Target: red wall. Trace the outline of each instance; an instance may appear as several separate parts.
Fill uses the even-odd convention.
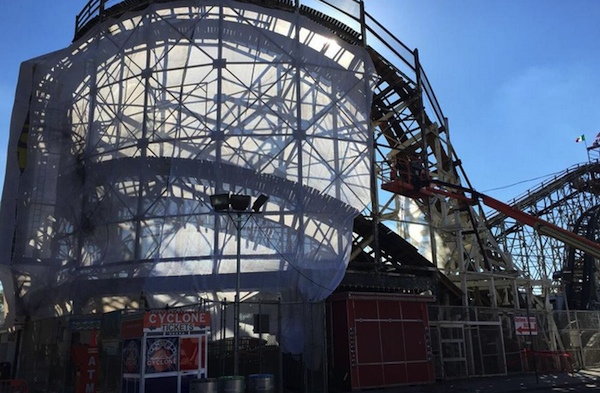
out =
[[[433,363],[431,357],[427,311],[427,302],[434,300],[430,297],[387,294],[342,293],[332,296],[328,302],[329,357],[330,380],[333,387],[339,387],[346,391],[367,388],[401,385],[429,383],[434,381]]]

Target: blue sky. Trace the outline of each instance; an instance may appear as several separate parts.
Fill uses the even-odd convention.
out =
[[[478,190],[505,201],[540,183],[542,178],[588,159],[584,145],[575,143],[577,135],[585,134],[589,145],[600,130],[600,0],[365,0],[366,10],[410,48],[418,48],[421,61],[450,125],[451,139],[474,187]],[[75,17],[84,4],[84,0],[21,1],[0,1],[0,140],[0,166],[3,180],[10,117],[20,62],[68,46],[72,40]]]
[[[418,48],[421,61],[450,125],[451,139],[475,189],[505,201],[540,183],[542,179],[494,191],[490,190],[561,171],[574,164],[588,161],[585,145],[575,143],[575,138],[583,132],[589,145],[600,130],[600,29],[600,2],[591,0],[558,1],[552,0],[406,0],[399,1],[366,0],[367,11],[380,16],[382,25],[388,26],[408,47]]]

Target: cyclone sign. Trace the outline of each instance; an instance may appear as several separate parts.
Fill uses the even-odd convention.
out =
[[[202,332],[210,327],[210,314],[206,312],[194,311],[181,311],[160,310],[154,311],[146,312],[144,316],[144,332],[160,333],[160,332],[171,335],[182,335]]]
[[[174,337],[168,338],[148,339],[146,343],[146,373],[161,373],[174,371],[178,371],[178,361],[179,357],[178,352],[178,338]]]

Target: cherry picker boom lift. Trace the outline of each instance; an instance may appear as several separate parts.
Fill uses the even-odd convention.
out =
[[[469,188],[452,184],[429,178],[428,174],[415,169],[414,163],[402,163],[400,172],[396,172],[395,167],[391,181],[382,185],[382,189],[393,193],[407,196],[416,199],[425,198],[439,195],[458,200],[470,205],[475,205],[480,201],[487,206],[514,219],[520,223],[531,227],[540,234],[551,237],[567,245],[580,250],[600,260],[600,244],[534,216],[513,207],[498,200]]]

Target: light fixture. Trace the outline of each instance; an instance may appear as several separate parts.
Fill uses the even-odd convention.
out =
[[[251,198],[249,195],[233,194],[232,194],[229,199],[230,207],[231,205],[232,210],[237,211],[246,211],[250,205],[250,202]]]
[[[255,212],[260,212],[258,211],[262,208],[269,198],[269,197],[264,194],[261,194],[255,201],[252,206],[252,210]]]
[[[211,205],[215,210],[216,211],[223,211],[228,209],[229,207],[229,200],[230,198],[228,193],[224,193],[222,194],[218,194],[210,196],[210,201]]]

